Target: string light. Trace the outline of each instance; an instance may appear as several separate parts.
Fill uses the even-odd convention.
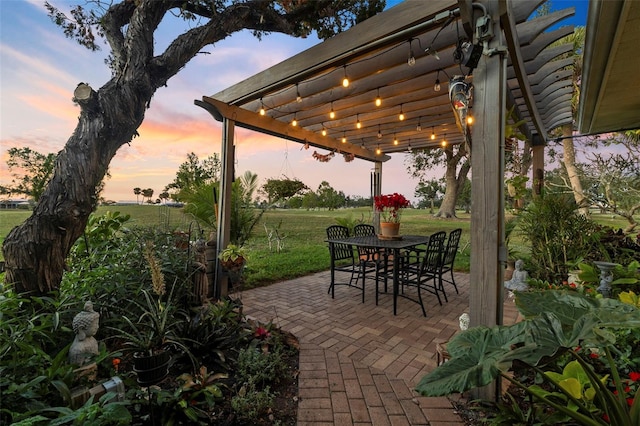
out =
[[[334,119],[335,117],[335,113],[333,107],[333,100],[331,103],[331,109],[329,115],[330,119]]]
[[[324,123],[322,123],[322,130],[321,132],[322,136],[326,136],[327,135],[327,131],[325,127],[324,128]]]
[[[359,119],[359,114],[357,114],[357,118],[356,127],[357,129],[361,129],[362,128],[362,124]]]
[[[380,96],[379,89],[378,87],[377,90],[377,95],[375,100],[375,104],[377,107],[381,106],[382,102],[382,100]]]
[[[434,132],[434,128],[432,125],[432,129],[431,140],[435,140],[436,137]]]
[[[397,140],[395,133],[394,135],[393,144],[397,146],[399,142],[398,143],[398,138]]]
[[[291,121],[292,126],[296,127],[298,124],[297,117],[297,113],[295,113],[292,122]]]
[[[347,88],[349,85],[350,84],[349,79],[347,75],[346,69],[346,65],[344,65],[344,77],[342,81],[342,83],[343,87]]]
[[[346,134],[347,133],[343,132],[343,136],[341,140],[343,142],[341,143],[346,143],[347,141]]]
[[[438,92],[439,91],[441,90],[441,86],[439,78],[440,69],[438,69],[436,78],[434,86],[434,91]]]
[[[412,153],[412,149],[410,141],[410,138],[409,141],[407,148],[407,151],[408,153]]]
[[[468,114],[466,120],[468,125],[472,125],[474,123],[474,119],[472,115],[470,114]]]
[[[378,128],[377,138],[380,139],[382,138],[382,134],[381,132],[380,125],[379,123]]]
[[[443,148],[447,146],[446,135],[446,134],[445,132],[443,139],[441,143],[441,145]]]
[[[378,145],[376,149],[376,154],[379,155],[383,152],[382,151],[379,144]]]
[[[297,96],[296,99],[297,103],[301,103],[302,102],[302,98],[300,94],[299,89],[298,83],[296,83],[296,92]]]
[[[261,105],[261,107],[259,113],[262,117],[263,116],[266,114],[266,109],[265,111],[264,104],[262,98],[260,99]]]
[[[403,106],[401,103],[400,107],[399,120],[401,121],[405,120],[405,116],[403,112]]]
[[[420,132],[421,130],[422,132],[421,121],[421,117],[419,117],[418,123],[416,127],[416,131]]]

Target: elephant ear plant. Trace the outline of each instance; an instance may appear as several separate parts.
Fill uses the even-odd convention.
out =
[[[640,310],[635,306],[611,299],[588,297],[574,292],[543,291],[517,293],[516,304],[525,320],[510,326],[486,327],[474,327],[458,334],[447,345],[451,359],[424,377],[416,388],[424,396],[441,396],[465,391],[490,384],[494,380],[502,377],[524,391],[535,400],[546,405],[572,424],[635,426],[640,425],[640,391],[633,395],[635,389],[624,385],[625,381],[620,376],[620,371],[628,372],[629,365],[617,365],[611,353],[620,353],[616,347],[617,331],[640,328]],[[509,372],[515,364],[532,370],[555,392],[542,392],[539,386],[528,386]],[[588,348],[604,362],[604,368],[611,377],[600,376],[580,348]],[[568,380],[569,369],[557,375],[546,369],[562,372],[562,367],[555,367],[562,362],[569,363],[574,372],[580,370],[580,381]]]

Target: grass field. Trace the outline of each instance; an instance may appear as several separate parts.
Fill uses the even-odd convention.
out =
[[[325,231],[326,227],[336,223],[336,218],[347,218],[368,222],[371,218],[371,210],[366,208],[331,210],[269,210],[264,213],[246,245],[250,252],[250,257],[246,271],[247,286],[252,287],[328,269],[329,265],[329,254],[325,241],[326,236]],[[407,209],[403,212],[401,234],[429,234],[441,230],[449,231],[459,227],[463,230],[460,245],[460,252],[456,260],[456,270],[469,271],[470,241],[470,216],[458,211],[458,219],[443,219],[435,218],[426,210]],[[145,205],[127,205],[125,206],[102,206],[98,208],[97,215],[112,211],[131,215],[130,226],[137,225],[158,227],[167,231],[178,230],[189,231],[190,227],[195,235],[198,228],[192,218],[182,213],[182,209]],[[12,228],[26,219],[32,212],[17,210],[2,210],[0,214],[0,237],[2,241]],[[284,249],[279,253],[274,249],[270,252],[265,226],[269,229],[277,228],[283,237]],[[595,214],[594,218],[599,222],[617,228],[625,226],[625,222],[607,215]],[[518,253],[527,253],[527,247],[516,233],[511,242]],[[208,236],[210,230],[205,230],[204,235]]]

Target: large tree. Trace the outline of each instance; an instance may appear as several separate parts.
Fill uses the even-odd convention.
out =
[[[241,30],[249,29],[259,37],[274,31],[302,38],[315,30],[321,38],[326,38],[382,10],[385,0],[215,0],[211,1],[189,0],[128,0],[117,2],[95,0],[89,3],[90,7],[76,6],[69,17],[47,3],[50,16],[68,35],[90,49],[97,50],[103,36],[110,49],[111,80],[97,90],[81,82],[74,92],[74,100],[81,109],[77,127],[57,157],[54,173],[31,216],[22,224],[11,231],[3,244],[7,282],[13,284],[19,293],[43,294],[58,287],[64,270],[65,259],[76,239],[81,235],[98,200],[97,189],[118,149],[135,137],[155,92],[163,86],[206,46],[214,44]],[[190,19],[189,29],[175,38],[164,51],[156,52],[156,32],[164,19]]]
[[[464,183],[471,167],[469,157],[464,143],[456,146],[448,145],[442,149],[414,150],[412,156],[407,159],[407,167],[412,176],[420,179],[420,183],[429,183],[425,178],[425,171],[434,169],[440,166],[444,163],[446,167],[444,179],[445,183],[445,193],[439,211],[434,215],[437,217],[449,218],[456,217],[455,209],[458,197],[463,188]]]
[[[7,164],[11,173],[12,181],[10,185],[6,187],[6,192],[26,195],[37,202],[42,194],[53,172],[55,163],[56,155],[52,153],[47,154],[43,154],[27,147],[18,148],[14,147],[8,150],[8,157]]]

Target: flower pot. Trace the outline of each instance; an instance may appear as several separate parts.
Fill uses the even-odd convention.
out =
[[[143,355],[139,353],[134,355],[134,370],[138,377],[137,381],[141,386],[146,386],[158,383],[168,375],[169,364],[171,359],[170,352],[166,351],[162,351],[151,355]]]
[[[399,235],[399,233],[400,223],[388,222],[381,222],[380,225],[380,230],[381,236],[391,238],[400,236]]]

